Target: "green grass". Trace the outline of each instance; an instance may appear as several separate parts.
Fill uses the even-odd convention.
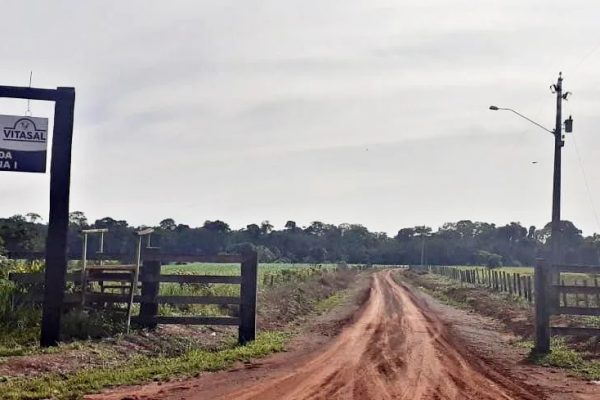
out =
[[[551,337],[551,352],[544,355],[539,355],[531,354],[530,361],[540,365],[568,369],[585,378],[593,380],[600,380],[600,360],[587,360],[582,353],[570,348],[562,337]],[[529,341],[525,341],[518,344],[523,347],[533,348],[533,342]]]
[[[179,357],[138,357],[134,359],[125,366],[95,369],[86,369],[70,374],[53,374],[35,378],[25,378],[9,379],[0,384],[0,399],[40,399],[47,398],[70,399],[77,399],[88,393],[97,392],[105,388],[113,386],[134,384],[158,380],[164,380],[174,376],[191,376],[200,372],[221,370],[229,367],[236,361],[248,361],[254,358],[263,357],[271,353],[283,350],[285,342],[289,335],[281,332],[266,332],[258,335],[257,340],[246,346],[236,346],[232,345],[219,351],[192,350]]]
[[[320,314],[327,312],[331,310],[335,307],[342,303],[343,301],[347,299],[349,295],[349,291],[345,290],[341,290],[326,298],[319,301],[315,304],[315,311]]]

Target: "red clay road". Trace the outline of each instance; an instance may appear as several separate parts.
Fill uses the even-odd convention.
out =
[[[306,353],[298,352],[280,355],[280,361],[268,366],[251,369],[244,368],[229,372],[211,374],[187,381],[162,386],[150,385],[92,397],[98,399],[171,399],[204,400],[208,399],[237,400],[301,400],[324,399],[357,400],[376,399],[380,400],[397,399],[415,400],[424,399],[488,400],[505,399],[547,399],[542,389],[509,376],[491,362],[487,362],[466,350],[459,339],[453,339],[448,327],[429,306],[426,301],[409,287],[392,279],[391,271],[382,271],[372,275],[370,296],[351,323],[344,328],[339,336],[320,349]]]

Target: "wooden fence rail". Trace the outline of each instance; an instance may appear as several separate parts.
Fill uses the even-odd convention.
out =
[[[536,285],[538,289],[536,293],[536,327],[535,350],[540,353],[546,353],[550,351],[550,335],[573,335],[600,336],[600,328],[588,327],[574,327],[566,326],[556,327],[550,325],[550,316],[559,314],[566,315],[600,316],[600,288],[598,284],[598,275],[600,275],[600,266],[580,265],[548,265],[541,259],[536,261],[535,272]],[[593,275],[594,286],[588,286],[588,280],[583,278],[581,286],[578,279],[574,280],[575,285],[566,285],[561,275],[562,273],[581,274]],[[569,299],[574,299],[574,305],[570,303]]]
[[[190,262],[205,261],[228,263],[241,262],[241,276],[190,275],[160,274],[162,260],[172,261],[173,256],[161,256],[158,249],[146,249],[139,279],[141,294],[133,296],[133,303],[140,303],[140,313],[132,321],[149,328],[153,328],[160,324],[184,324],[239,325],[239,343],[244,344],[255,339],[256,333],[255,315],[256,311],[257,271],[257,252],[249,252],[242,255],[234,255],[203,257],[184,256]],[[240,285],[240,296],[198,296],[182,295],[176,296],[159,294],[161,283],[199,284],[221,284]],[[189,304],[239,305],[239,317],[213,316],[158,316],[159,304],[185,305]],[[85,295],[85,304],[106,304],[127,303],[130,295],[115,293],[91,293]],[[117,272],[97,272],[86,278],[86,282],[126,282],[131,279],[126,274]],[[11,273],[9,279],[17,284],[34,285],[44,285],[44,273]],[[71,307],[80,305],[82,300],[82,292],[74,292],[65,294],[63,307]],[[77,285],[81,285],[81,271],[74,271],[67,274],[66,281]],[[27,294],[24,300],[42,303],[43,297],[40,292]]]

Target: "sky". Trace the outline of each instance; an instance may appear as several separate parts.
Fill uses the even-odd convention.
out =
[[[3,18],[0,27],[1,85],[26,86],[32,70],[34,87],[75,86],[76,92],[71,195],[71,210],[83,210],[91,221],[108,216],[138,225],[154,225],[166,217],[197,227],[206,220],[222,219],[236,229],[268,219],[278,229],[291,219],[304,226],[316,220],[332,223],[361,223],[371,230],[395,234],[402,226],[429,225],[435,229],[445,222],[466,219],[504,224],[513,221],[541,227],[551,219],[553,136],[510,113],[488,111],[489,104],[512,108],[553,129],[556,97],[548,89],[562,70],[565,89],[574,93],[564,105],[564,119],[573,114],[575,132],[567,134],[563,155],[563,219],[570,219],[586,234],[600,231],[597,214],[600,209],[600,72],[600,2],[593,0],[558,1],[552,0],[452,0],[387,1],[373,0],[101,1],[0,1]],[[49,174],[4,173],[0,177],[0,216],[36,212],[48,220]],[[28,107],[24,100],[0,99],[0,114],[23,115]],[[52,125],[53,104],[31,101],[32,115],[49,118]]]

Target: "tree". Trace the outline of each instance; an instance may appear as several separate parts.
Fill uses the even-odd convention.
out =
[[[37,222],[42,220],[42,218],[39,214],[35,213],[27,213],[26,216],[28,222],[36,224]]]
[[[246,230],[250,237],[255,238],[256,238],[260,235],[261,231],[260,227],[256,224],[250,224],[246,226]]]
[[[266,220],[261,223],[260,230],[261,234],[266,235],[268,235],[273,229],[274,228],[272,224],[267,220]]]
[[[83,229],[88,226],[88,222],[87,218],[83,212],[79,211],[74,211],[69,214],[69,225],[70,225],[80,230]]]
[[[231,231],[230,230],[230,228],[228,224],[224,222],[219,220],[211,221],[208,220],[204,222],[203,228],[213,232],[217,232],[222,233]]]
[[[167,218],[160,221],[159,226],[161,229],[169,231],[175,230],[177,226],[173,218]]]
[[[290,232],[295,232],[298,230],[296,222],[291,220],[288,220],[285,225],[285,229]]]

